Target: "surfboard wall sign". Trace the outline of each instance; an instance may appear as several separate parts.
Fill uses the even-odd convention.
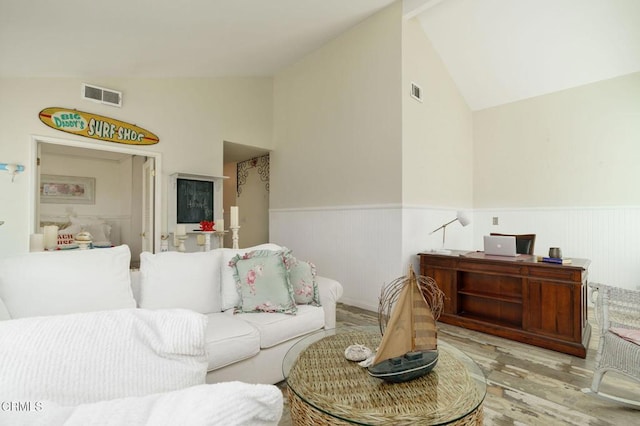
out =
[[[143,128],[122,121],[99,115],[80,111],[56,107],[48,107],[39,112],[39,119],[46,125],[54,129],[69,133],[83,136],[94,139],[118,143],[133,145],[151,145],[159,142],[159,138],[153,133]]]

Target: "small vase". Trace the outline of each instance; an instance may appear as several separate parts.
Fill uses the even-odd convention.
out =
[[[562,258],[562,252],[560,248],[558,247],[551,247],[549,250],[549,257],[552,258]]]

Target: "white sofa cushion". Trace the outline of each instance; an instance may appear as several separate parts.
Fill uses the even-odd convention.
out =
[[[8,258],[0,259],[0,296],[12,318],[95,311],[109,309],[132,308],[136,306],[131,290],[129,270],[130,260],[130,251],[127,245],[112,248],[89,250],[74,250],[51,252],[35,252]]]
[[[246,253],[256,250],[272,250],[274,251],[281,250],[281,247],[275,244],[269,243],[243,249],[229,249],[225,248],[213,250],[220,253],[221,253],[221,284],[222,304],[221,309],[224,311],[236,307],[240,305],[241,299],[236,286],[236,282],[234,277],[235,269],[234,267],[229,266],[229,262],[237,255],[243,255]]]
[[[179,308],[190,309],[205,314],[221,311],[220,280],[220,261],[221,253],[216,250],[205,252],[184,253],[176,252],[165,252],[154,254],[143,252],[140,257],[141,262],[140,267],[141,278],[140,287],[140,307],[149,309],[168,308]]]
[[[227,382],[209,385],[201,385],[175,391],[132,398],[122,398],[71,407],[66,407],[47,401],[33,402],[34,411],[0,411],[0,424],[12,425],[83,426],[89,425],[166,426],[182,425],[197,426],[223,425],[228,426],[253,425],[277,425],[281,418],[283,409],[283,394],[276,386],[260,384],[256,385],[238,382]],[[37,410],[36,405],[42,409]]]
[[[248,313],[236,314],[237,317],[251,324],[259,331],[261,348],[269,348],[289,340],[320,329],[324,326],[324,310],[320,307],[309,305],[299,305],[298,310],[296,315],[290,315],[278,313]]]
[[[208,326],[205,335],[208,364],[208,371],[214,370],[254,356],[260,351],[260,335],[258,330],[236,316],[228,313],[215,313],[207,315],[208,319]]]
[[[204,383],[206,374],[205,331],[207,318],[190,310],[160,310],[126,309],[86,313],[28,318],[0,322],[0,394],[6,401],[37,401],[48,400],[65,405],[73,405],[123,397],[145,395],[156,392],[170,391]]]

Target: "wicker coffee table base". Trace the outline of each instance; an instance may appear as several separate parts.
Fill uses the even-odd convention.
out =
[[[481,425],[483,420],[482,404],[486,390],[484,377],[475,364],[466,365],[466,355],[443,343],[439,346],[438,366],[428,374],[412,381],[401,383],[388,383],[372,377],[356,363],[347,360],[344,355],[344,349],[354,342],[373,348],[379,345],[380,337],[379,330],[356,329],[325,336],[311,343],[300,352],[291,352],[296,359],[286,374],[292,422],[297,425],[346,425],[350,424],[371,425]]]
[[[347,422],[322,412],[307,404],[293,392],[289,389],[287,389],[291,418],[293,425],[301,426],[318,425],[335,425],[339,426],[346,425],[352,425],[353,423]],[[447,424],[457,426],[479,426],[483,425],[483,407],[481,403],[475,410],[458,420]],[[421,423],[411,423],[418,426]]]

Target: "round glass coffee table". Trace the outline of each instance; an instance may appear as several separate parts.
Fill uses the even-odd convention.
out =
[[[283,360],[283,372],[287,382],[292,422],[297,425],[320,424],[340,425],[347,424],[378,425],[382,424],[405,425],[481,425],[483,420],[482,404],[486,393],[486,383],[484,375],[475,362],[462,352],[442,341],[438,342],[439,358],[436,367],[428,374],[418,379],[403,383],[388,383],[370,376],[365,368],[345,358],[344,351],[351,344],[362,344],[375,351],[382,337],[378,327],[346,327],[337,329],[323,330],[303,338],[290,349]]]

